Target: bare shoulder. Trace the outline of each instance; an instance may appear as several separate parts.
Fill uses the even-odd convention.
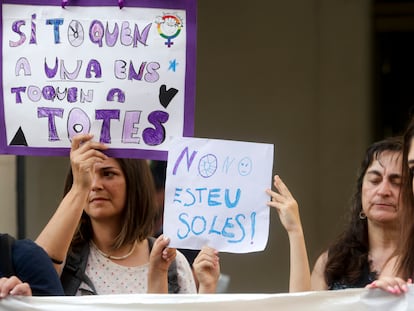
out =
[[[311,275],[311,284],[312,290],[327,290],[328,288],[327,284],[326,283],[324,274],[327,261],[328,257],[328,252],[326,251],[320,255],[316,261],[313,269]]]
[[[314,272],[317,269],[323,271],[326,265],[328,257],[328,251],[326,251],[322,253],[317,259],[314,266]]]

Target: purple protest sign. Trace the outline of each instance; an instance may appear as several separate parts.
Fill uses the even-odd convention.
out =
[[[143,0],[125,1],[105,0],[65,1],[5,0],[1,4],[2,54],[1,70],[2,74],[0,116],[0,153],[7,154],[49,156],[68,156],[71,138],[78,133],[91,133],[98,140],[110,146],[109,155],[119,157],[134,157],[154,159],[167,159],[169,136],[193,136],[194,128],[195,75],[196,55],[196,0]]]

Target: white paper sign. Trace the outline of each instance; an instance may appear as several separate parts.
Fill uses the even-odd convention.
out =
[[[171,147],[168,153],[168,161],[166,182],[163,231],[171,240],[170,247],[193,249],[200,249],[206,245],[213,247],[222,252],[242,253],[260,251],[264,249],[268,240],[269,224],[269,209],[266,203],[269,199],[264,190],[271,187],[271,182],[273,163],[273,145],[268,144],[221,140],[177,137],[170,142]]]

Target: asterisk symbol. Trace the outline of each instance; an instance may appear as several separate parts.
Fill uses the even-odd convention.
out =
[[[176,66],[177,68],[178,62],[175,60],[171,60],[173,61],[169,61],[169,65],[170,63],[168,70],[172,70],[174,73],[176,70]]]

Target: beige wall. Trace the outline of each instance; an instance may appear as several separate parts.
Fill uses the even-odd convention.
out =
[[[17,229],[16,192],[16,157],[9,155],[2,155],[0,158],[0,199],[1,197],[0,212],[1,215],[0,220],[0,224],[1,232],[6,232],[15,235],[17,234]]]
[[[285,1],[259,1],[256,10],[250,1],[211,1],[199,1],[199,26],[197,103],[196,110],[196,136],[269,142],[275,144],[275,157],[274,172],[281,175],[299,202],[312,263],[340,228],[343,212],[347,204],[362,153],[370,138],[369,108],[370,100],[370,2],[357,0]],[[288,291],[288,242],[277,216],[273,211],[268,247],[264,253],[241,255],[222,254],[223,272],[231,274],[231,292],[269,292]],[[224,13],[220,15],[213,11],[217,4]]]
[[[371,100],[370,71],[370,0],[294,0],[290,1],[200,0],[198,4],[198,52],[195,136],[271,143],[275,144],[274,173],[280,174],[300,204],[302,218],[312,264],[319,253],[340,229],[360,159],[371,137],[370,110]],[[230,292],[275,292],[288,291],[289,251],[287,237],[274,211],[271,211],[270,241],[264,252],[249,254],[221,254],[222,272],[231,275]],[[27,157],[27,235],[34,239],[55,209],[62,192],[63,179],[67,166],[67,159]],[[0,187],[0,194],[11,193],[10,187]]]
[[[69,164],[68,159],[63,157],[26,157],[26,184],[25,184],[27,196],[26,203],[26,229],[28,237],[35,239],[39,232],[44,227],[58,205],[62,197],[64,181]]]

